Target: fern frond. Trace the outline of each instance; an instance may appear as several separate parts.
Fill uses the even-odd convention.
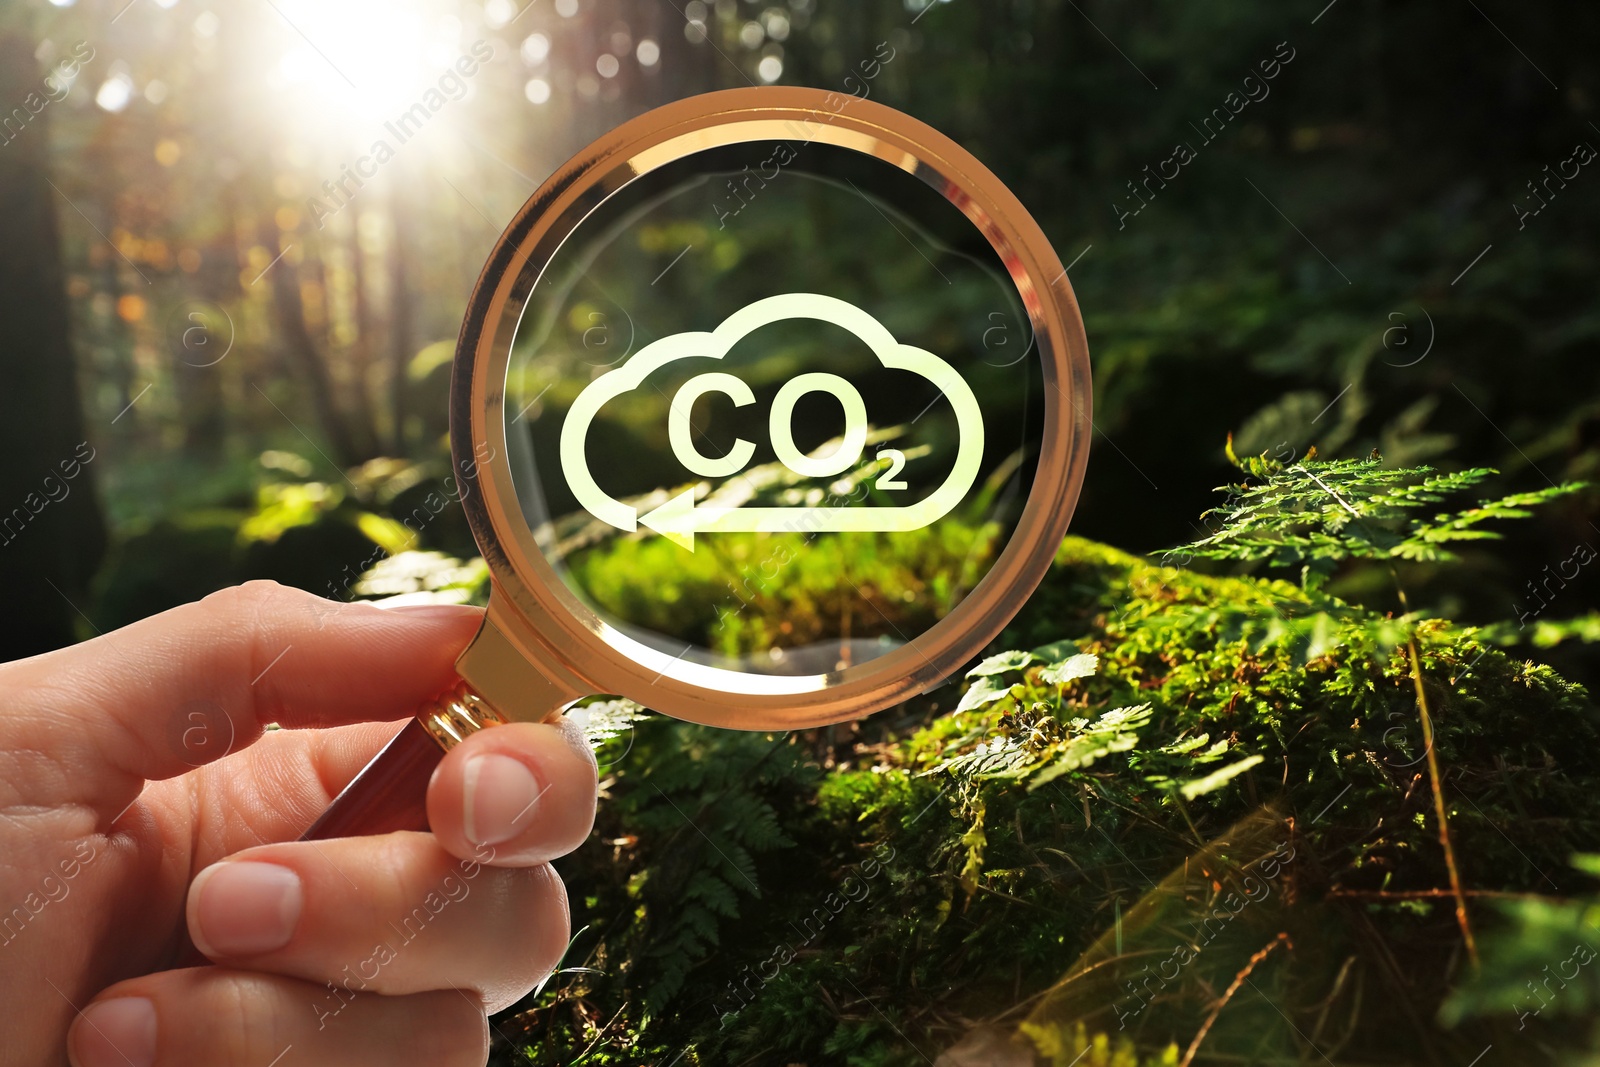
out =
[[[1418,513],[1472,488],[1498,472],[1486,467],[1440,474],[1427,467],[1386,468],[1376,459],[1319,461],[1309,458],[1293,464],[1262,463],[1245,466],[1259,481],[1227,486],[1228,501],[1201,516],[1213,532],[1182,548],[1191,557],[1263,563],[1269,566],[1307,569],[1308,576],[1325,577],[1340,562],[1356,559],[1442,562],[1457,558],[1445,545],[1500,537],[1497,532],[1480,528],[1484,523],[1529,517],[1532,508],[1584,489],[1586,483],[1571,483],[1480,502],[1476,507],[1424,517]]]

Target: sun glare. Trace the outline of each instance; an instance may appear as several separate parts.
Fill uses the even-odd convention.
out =
[[[274,4],[284,23],[284,51],[269,76],[275,90],[298,97],[294,113],[327,126],[366,125],[386,121],[410,107],[452,67],[463,49],[460,20],[439,11],[436,5],[375,0],[277,0]]]

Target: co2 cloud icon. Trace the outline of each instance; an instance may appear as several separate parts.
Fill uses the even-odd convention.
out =
[[[711,332],[685,332],[659,339],[640,350],[628,362],[596,378],[577,396],[561,428],[560,458],[564,476],[580,504],[596,518],[629,533],[642,524],[692,552],[697,532],[829,532],[908,531],[925,527],[948,513],[970,490],[979,472],[983,451],[983,424],[973,390],[952,366],[934,353],[899,342],[870,314],[841,299],[812,293],[790,293],[762,299],[732,314]],[[692,357],[722,359],[744,336],[765,325],[787,319],[816,319],[842,327],[861,339],[887,368],[913,372],[930,380],[951,402],[957,419],[958,447],[954,466],[942,485],[914,505],[882,507],[696,507],[692,488],[645,514],[605,494],[588,468],[584,447],[590,424],[606,403],[643,384],[649,374],[676,360]],[[773,448],[782,463],[804,477],[832,477],[859,463],[868,433],[865,405],[856,387],[837,375],[814,372],[799,374],[781,387],[771,407],[770,426]],[[725,393],[740,407],[756,402],[745,382],[724,372],[709,372],[687,380],[669,404],[669,440],[677,459],[690,471],[703,477],[726,477],[745,468],[756,446],[740,438],[724,457],[707,457],[694,448],[689,418],[694,399],[709,391]],[[840,448],[826,457],[808,457],[794,445],[791,424],[793,408],[802,395],[815,391],[830,392],[843,406],[847,424]],[[882,488],[905,489],[905,482],[881,481]]]

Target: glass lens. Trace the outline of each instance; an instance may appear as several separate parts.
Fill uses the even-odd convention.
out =
[[[663,167],[613,193],[576,228],[531,290],[514,339],[506,389],[508,452],[520,506],[537,543],[568,587],[606,623],[650,647],[688,662],[751,673],[813,676],[844,670],[918,639],[972,592],[1005,547],[1029,494],[1044,427],[1040,361],[1018,292],[985,237],[944,193],[912,173],[864,153],[794,140],[706,150]]]

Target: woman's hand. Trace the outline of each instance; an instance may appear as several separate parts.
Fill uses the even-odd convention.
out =
[[[482,616],[475,608],[342,605],[269,583],[250,583],[71,648],[0,667],[0,991],[7,1017],[0,1064],[90,1067],[301,1067],[305,1065],[482,1065],[487,1058],[487,1014],[514,1003],[556,965],[570,935],[566,893],[547,863],[585,840],[594,816],[596,773],[590,750],[570,726],[513,724],[479,732],[447,754],[428,787],[431,832],[299,843],[293,841],[396,731],[395,721],[444,688]],[[194,944],[217,965],[168,971]]]

